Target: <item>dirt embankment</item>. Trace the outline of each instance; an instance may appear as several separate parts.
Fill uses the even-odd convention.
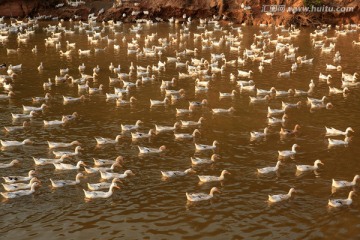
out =
[[[86,3],[75,7],[70,6],[63,0],[4,0],[0,2],[0,15],[10,17],[20,17],[46,15],[58,16],[60,18],[68,19],[77,15],[84,19],[91,13],[97,14],[102,7],[105,11],[99,15],[98,21],[114,19],[112,20],[133,21],[140,18],[153,19],[162,19],[166,20],[173,17],[183,20],[184,13],[187,17],[191,16],[193,19],[202,18],[222,17],[221,19],[231,20],[240,23],[245,23],[257,25],[261,23],[314,25],[321,23],[332,24],[360,23],[360,0],[306,0],[316,2],[321,6],[338,7],[352,7],[354,11],[348,12],[321,12],[311,13],[299,12],[297,13],[287,12],[288,7],[299,7],[304,6],[303,0],[182,0],[184,1],[175,0],[82,0]],[[275,12],[273,15],[264,13],[265,6],[272,5],[286,5],[285,12]],[[56,5],[64,3],[63,7],[56,7]]]

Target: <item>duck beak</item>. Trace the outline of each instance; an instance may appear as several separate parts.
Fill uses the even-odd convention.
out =
[[[120,187],[118,186],[114,186],[114,188],[120,189]]]

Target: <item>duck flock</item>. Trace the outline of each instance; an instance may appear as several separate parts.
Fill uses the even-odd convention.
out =
[[[264,130],[249,132],[250,142],[276,135],[290,139],[300,135],[304,126],[298,121],[291,130],[280,126],[296,116],[297,110],[308,108],[310,112],[323,111],[336,111],[335,95],[346,96],[358,90],[360,84],[359,77],[355,70],[341,73],[341,79],[333,79],[331,74],[341,70],[341,53],[336,48],[337,39],[350,34],[358,34],[360,25],[346,25],[333,29],[326,25],[320,26],[309,35],[313,50],[333,57],[333,62],[325,65],[318,79],[302,79],[309,82],[309,89],[279,89],[275,85],[268,90],[257,88],[257,80],[253,76],[255,71],[264,74],[270,71],[274,59],[283,58],[292,64],[287,71],[277,73],[277,80],[290,81],[291,76],[300,68],[311,66],[316,59],[298,54],[300,46],[293,46],[292,41],[300,36],[301,30],[295,27],[261,25],[252,42],[247,47],[242,42],[244,27],[211,19],[192,20],[186,17],[181,24],[173,18],[159,24],[144,19],[129,25],[128,32],[121,32],[124,23],[118,21],[96,22],[96,17],[91,15],[88,21],[72,20],[65,26],[64,21],[49,21],[47,26],[38,21],[42,18],[4,21],[0,23],[2,51],[8,56],[19,55],[21,51],[31,51],[35,55],[44,49],[55,49],[61,60],[77,55],[86,58],[98,54],[111,54],[121,50],[129,56],[135,56],[139,61],[131,61],[126,66],[110,62],[108,69],[100,68],[96,61],[91,66],[83,64],[69,68],[58,68],[59,74],[48,78],[43,76],[49,66],[39,61],[37,69],[26,69],[38,73],[43,82],[44,96],[32,96],[33,105],[23,105],[21,109],[13,109],[12,118],[14,122],[2,127],[7,134],[0,140],[4,151],[10,151],[24,145],[41,144],[34,139],[23,139],[11,140],[14,133],[28,130],[32,125],[32,119],[42,119],[44,127],[53,126],[75,128],[81,116],[78,111],[52,119],[45,118],[54,101],[80,108],[83,104],[91,100],[91,96],[102,95],[105,100],[96,104],[111,103],[119,108],[139,104],[141,92],[150,86],[158,86],[157,94],[146,100],[146,108],[158,108],[171,109],[178,120],[170,125],[153,124],[153,128],[145,130],[146,116],[134,123],[120,124],[119,132],[110,137],[95,137],[92,142],[98,146],[119,144],[130,135],[141,156],[157,155],[162,158],[168,149],[165,143],[156,142],[156,135],[174,132],[174,139],[194,140],[194,155],[188,157],[192,167],[185,170],[159,171],[159,179],[182,178],[189,174],[195,174],[198,169],[206,174],[207,166],[211,166],[227,152],[218,151],[219,143],[215,138],[210,146],[202,142],[203,126],[209,116],[230,117],[237,114],[239,107],[235,105],[223,108],[214,108],[206,97],[200,100],[198,96],[207,96],[208,92],[216,93],[220,99],[248,98],[249,103],[256,108],[268,109],[264,120]],[[41,179],[37,178],[37,172],[43,171],[39,166],[37,170],[16,168],[20,172],[28,171],[28,175],[12,176],[3,175],[3,190],[0,194],[5,198],[13,198],[33,194],[40,185],[49,185],[53,188],[82,184],[86,175],[97,174],[103,180],[97,183],[89,182],[83,191],[85,198],[107,198],[112,196],[114,188],[119,188],[122,179],[138,174],[130,169],[118,171],[128,163],[123,156],[115,156],[110,159],[100,159],[94,156],[94,162],[84,158],[75,163],[74,159],[81,159],[83,144],[73,138],[63,142],[46,141],[53,157],[42,157],[24,156],[24,161],[34,161],[33,166],[53,165],[55,171],[80,171],[74,175],[75,180]],[[1,101],[17,97],[17,79],[24,71],[21,63],[15,64],[4,60],[0,80],[4,93],[0,95]],[[350,147],[355,130],[349,125],[339,130],[329,126],[323,126],[329,147]],[[291,149],[278,151],[278,161],[272,166],[253,169],[259,174],[271,174],[286,165],[286,159],[294,159],[300,146],[294,142]],[[157,24],[177,26],[177,32],[160,38],[156,32],[145,33],[143,28]],[[219,175],[197,175],[200,182],[219,182],[236,173],[230,169],[219,169]],[[211,199],[215,192],[220,192],[219,187],[212,187],[209,194],[184,192],[188,201],[193,202]],[[319,160],[314,156],[313,165],[296,165],[296,172],[315,171],[326,163],[326,159]],[[262,196],[270,202],[278,202],[289,199],[298,188],[294,185],[287,194]],[[28,46],[22,50],[21,46],[40,32],[45,35],[44,46]],[[328,206],[337,207],[352,204],[353,190],[346,199],[328,199]],[[339,188],[354,186],[359,178],[357,174],[352,181],[334,180],[328,187]],[[78,95],[54,95],[55,90],[65,86],[77,89]],[[228,79],[223,83],[232,88],[231,92],[219,92],[214,86],[219,78]],[[320,98],[314,98],[320,84],[328,84],[329,93]],[[0,164],[0,168],[13,168],[23,161],[14,160]],[[20,47],[15,49],[7,48],[8,40],[15,37]],[[168,74],[174,76],[166,80],[159,77],[170,68],[178,70]],[[178,87],[182,82],[194,87],[193,95],[189,91]],[[154,139],[157,147],[149,147],[140,140]],[[83,40],[85,44],[70,41],[74,35]],[[348,44],[358,51],[359,40]],[[205,111],[210,112],[196,120],[193,116]],[[269,103],[279,103],[280,108],[271,108]],[[180,104],[188,101],[188,108],[179,108]],[[335,31],[334,37],[329,37],[329,31]],[[294,97],[292,102],[284,101],[289,97]],[[190,27],[196,28],[196,32],[190,31]],[[74,148],[74,150],[65,150],[60,148]],[[144,58],[148,64],[143,66]],[[259,67],[250,69],[254,65]]]

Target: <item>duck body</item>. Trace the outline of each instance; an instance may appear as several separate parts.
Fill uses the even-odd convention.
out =
[[[29,139],[26,139],[22,141],[16,141],[4,140],[0,140],[1,145],[4,147],[13,147],[22,146],[26,144],[30,144],[33,142]]]
[[[87,191],[84,189],[83,189],[85,196],[85,198],[91,199],[98,198],[107,198],[111,197],[113,193],[113,189],[115,188],[119,188],[117,184],[116,183],[112,183],[108,191],[107,192],[99,191]]]
[[[79,184],[80,182],[80,178],[84,176],[82,173],[78,173],[76,176],[75,182],[74,180],[54,180],[50,179],[50,181],[52,185],[52,187],[57,188],[73,185]]]
[[[328,128],[329,127],[325,127],[326,132],[326,136],[337,136],[342,135],[347,136],[349,132],[354,132],[354,130],[350,127],[349,127],[344,131],[339,130],[332,127]]]
[[[35,192],[35,187],[36,187],[40,184],[37,182],[35,182],[31,185],[31,189],[29,190],[22,190],[11,192],[1,192],[1,195],[5,198],[9,199],[11,198],[15,198],[23,196],[30,195]]]
[[[136,175],[130,170],[126,170],[123,174],[117,173],[113,173],[100,171],[101,177],[102,179],[106,179],[107,180],[115,178],[122,179],[127,177],[131,175]]]
[[[314,163],[314,165],[296,165],[297,171],[309,171],[316,170],[320,167],[317,166],[320,164],[324,165],[323,164],[320,160],[316,160]]]
[[[290,150],[278,151],[279,157],[284,157],[284,158],[288,157],[293,158],[297,152],[296,153],[296,148],[299,147],[297,144],[293,144],[292,149]]]
[[[122,162],[123,164],[124,160],[122,156],[118,156],[115,160],[105,159],[95,159],[94,157],[93,161],[94,159],[94,165],[97,166],[111,165],[117,162],[121,164]]]
[[[86,164],[82,161],[79,161],[76,165],[61,163],[53,163],[54,166],[56,170],[76,170],[80,169],[80,167],[85,165]]]
[[[217,187],[213,187],[210,191],[210,194],[200,193],[186,193],[187,200],[191,202],[196,202],[209,200],[209,199],[213,198],[214,191],[215,192],[220,192]]]
[[[183,171],[161,171],[162,176],[166,178],[179,177],[185,176],[186,175],[190,173],[194,173],[196,172],[192,169],[190,168]]]
[[[69,143],[58,142],[54,142],[48,141],[47,142],[50,149],[55,148],[63,148],[70,147],[76,145],[80,145],[80,142],[76,141],[73,141]]]
[[[279,160],[276,165],[277,166],[271,167],[266,167],[259,169],[257,169],[258,173],[262,174],[266,174],[272,172],[274,172],[278,170],[281,163]]]
[[[95,137],[95,139],[98,145],[113,144],[119,143],[118,142],[121,137],[121,135],[117,135],[115,139],[114,141],[114,139],[99,137]]]
[[[88,183],[87,184],[88,188],[92,191],[94,191],[102,189],[107,189],[105,188],[109,189],[110,188],[112,183],[113,183],[121,181],[117,178],[113,178],[112,182],[111,183],[107,182],[93,183],[92,184]]]
[[[51,159],[47,158],[37,158],[33,157],[33,158],[35,165],[39,165],[41,166],[46,165],[50,165],[55,163],[59,163],[63,162],[64,158],[68,157],[66,156],[65,155],[60,158]]]
[[[138,146],[139,152],[141,154],[146,154],[159,153],[163,152],[166,148],[164,145],[159,148],[154,148],[144,147]]]
[[[337,181],[333,179],[332,180],[332,187],[337,188],[349,187],[357,185],[356,184],[356,182],[360,177],[359,175],[356,175],[353,180],[354,181],[342,181],[344,180]]]
[[[30,170],[28,174],[28,176],[11,176],[3,177],[3,179],[4,179],[6,183],[11,183],[22,182],[32,180],[30,179],[34,177],[35,172],[34,170]]]
[[[33,177],[30,181],[29,183],[18,183],[6,184],[2,183],[3,186],[6,191],[16,191],[21,190],[30,189],[32,184],[36,181],[40,181],[35,177]]]
[[[220,173],[222,174],[218,177],[219,176],[210,176],[202,175],[198,175],[198,177],[201,183],[202,182],[212,182],[221,181],[225,179],[225,177],[224,179],[225,174],[231,174],[226,170],[224,170]]]
[[[348,198],[344,199],[332,199],[328,201],[328,205],[332,207],[341,207],[351,205],[353,201],[352,198],[352,196],[356,193],[353,191],[351,191],[348,196]]]
[[[78,146],[76,147],[74,152],[66,151],[53,151],[53,153],[55,156],[56,157],[60,157],[65,155],[66,156],[75,156],[79,154],[79,150],[83,150],[82,149],[80,146]]]
[[[195,147],[197,151],[215,150],[218,144],[219,143],[215,140],[212,145],[198,144],[195,143]]]
[[[291,188],[288,193],[289,194],[283,194],[273,195],[269,195],[268,197],[268,201],[272,203],[274,203],[284,201],[290,199],[291,196],[294,191],[295,193],[295,189],[293,188]]]
[[[9,163],[0,163],[0,169],[7,168],[11,167],[19,163],[20,163],[20,161],[15,159],[16,160],[13,160]]]
[[[210,159],[207,158],[191,157],[191,161],[193,165],[201,165],[214,163],[217,158],[218,160],[219,156],[217,154],[213,154]]]
[[[338,146],[348,146],[349,142],[349,138],[347,137],[346,136],[344,140],[341,140],[328,138],[328,145],[329,147]]]

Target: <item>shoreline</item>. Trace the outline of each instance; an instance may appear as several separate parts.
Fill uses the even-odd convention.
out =
[[[106,21],[110,20],[128,22],[135,22],[139,19],[148,19],[154,21],[167,21],[171,18],[179,19],[180,22],[186,21],[190,16],[192,20],[199,19],[209,19],[230,21],[238,24],[257,25],[263,24],[284,25],[294,24],[300,26],[316,26],[322,24],[338,25],[345,24],[360,24],[360,3],[354,0],[339,1],[343,4],[339,7],[349,7],[353,8],[353,12],[300,12],[294,13],[286,11],[280,12],[276,12],[272,14],[264,12],[264,7],[271,6],[280,1],[270,0],[261,2],[265,3],[260,5],[259,1],[252,1],[251,5],[239,4],[239,2],[247,2],[240,0],[193,0],[191,4],[187,4],[174,0],[158,0],[152,1],[148,0],[128,1],[115,5],[114,1],[107,0],[97,1],[88,0],[76,7],[68,5],[64,1],[54,0],[50,0],[45,3],[40,0],[31,0],[27,1],[15,0],[5,0],[0,5],[0,16],[16,18],[33,17],[42,16],[55,17],[66,20],[73,19],[77,15],[79,20],[88,20],[89,13],[97,16],[96,21]],[[299,8],[303,6],[303,0],[287,0],[279,2],[285,3],[286,8]]]

